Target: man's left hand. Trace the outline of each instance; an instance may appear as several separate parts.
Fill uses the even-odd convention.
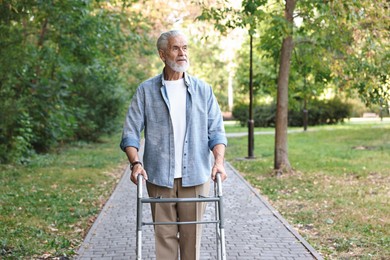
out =
[[[211,176],[212,180],[216,182],[216,177],[217,173],[220,173],[221,175],[221,181],[223,182],[227,177],[226,171],[224,165],[224,164],[220,163],[222,164],[214,164],[214,167],[213,165]]]

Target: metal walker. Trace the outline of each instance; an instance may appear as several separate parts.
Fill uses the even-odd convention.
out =
[[[225,232],[224,227],[223,202],[221,173],[216,175],[216,182],[214,182],[214,197],[182,198],[145,198],[142,196],[143,192],[143,176],[138,174],[137,178],[138,182],[137,189],[137,232],[136,245],[137,259],[140,260],[142,259],[142,230],[143,226],[148,225],[168,225],[203,224],[207,224],[212,223],[216,224],[216,234],[217,256],[217,260],[226,260]],[[143,216],[143,203],[181,203],[183,202],[214,202],[215,206],[215,220],[209,221],[199,221],[177,222],[143,222],[142,218]]]

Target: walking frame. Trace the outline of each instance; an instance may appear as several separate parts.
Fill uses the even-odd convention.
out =
[[[200,196],[197,198],[163,198],[159,197],[155,198],[143,198],[143,177],[140,173],[137,177],[138,184],[137,187],[137,235],[136,244],[137,260],[142,260],[142,227],[146,225],[171,225],[200,224],[205,224],[214,223],[216,226],[216,237],[217,259],[220,260],[226,260],[225,232],[224,227],[223,202],[221,174],[217,172],[216,178],[216,182],[214,182],[214,197],[208,197]],[[143,216],[143,203],[182,203],[184,202],[214,202],[215,206],[215,220],[205,221],[170,222],[143,222],[142,218]]]

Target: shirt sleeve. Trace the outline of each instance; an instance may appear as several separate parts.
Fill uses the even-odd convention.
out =
[[[227,147],[227,140],[224,127],[222,113],[221,113],[219,105],[213,92],[211,87],[209,86],[208,109],[208,141],[209,139],[208,145],[210,150],[212,150],[216,144],[223,144]]]
[[[140,141],[141,133],[144,128],[144,97],[144,93],[143,89],[141,85],[137,90],[135,94],[132,99],[131,103],[127,112],[123,128],[122,137],[120,147],[124,152],[126,147],[130,146],[135,147],[138,151],[140,147]]]

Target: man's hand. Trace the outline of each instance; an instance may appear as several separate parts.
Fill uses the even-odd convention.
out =
[[[142,163],[140,161],[138,156],[138,152],[137,148],[129,146],[125,148],[125,150],[126,154],[130,163],[133,163],[133,167],[131,167],[131,171],[132,171],[130,175],[130,179],[134,184],[138,185],[138,182],[137,177],[139,174],[143,175],[144,179],[147,180],[148,178],[147,174],[143,167]]]
[[[221,174],[221,181],[224,181],[227,177],[226,171],[224,165],[224,159],[225,149],[225,145],[221,144],[216,144],[218,145],[215,145],[212,152],[213,152],[214,158],[214,165],[212,169],[211,177],[213,181],[216,181],[216,174],[219,173]]]
[[[138,178],[137,178],[140,173],[146,181],[148,178],[147,174],[142,165],[143,164],[136,164],[133,168],[130,176],[130,180],[136,185],[138,185]]]
[[[221,175],[221,181],[223,182],[227,177],[227,176],[224,165],[222,164],[214,164],[214,165],[212,169],[211,177],[214,182],[218,181],[216,179],[217,172],[218,173],[222,174]]]

